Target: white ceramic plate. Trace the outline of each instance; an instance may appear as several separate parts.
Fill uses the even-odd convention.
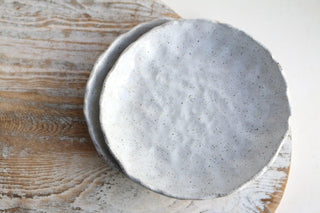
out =
[[[155,28],[142,36],[124,51],[106,78],[100,100],[100,120],[109,148],[125,172],[129,177],[150,189],[174,197],[188,199],[200,199],[224,196],[236,190],[262,171],[266,167],[278,150],[288,129],[288,120],[290,113],[286,90],[286,85],[278,65],[267,50],[246,34],[227,25],[204,20],[180,20],[170,22]]]

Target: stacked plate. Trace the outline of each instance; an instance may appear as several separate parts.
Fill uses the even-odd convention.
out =
[[[131,179],[153,191],[180,199],[204,199],[224,196],[238,190],[253,178],[263,173],[265,167],[272,162],[288,131],[288,121],[290,113],[285,81],[278,64],[266,49],[243,32],[227,25],[206,20],[158,20],[140,25],[118,38],[98,60],[92,72],[87,85],[84,110],[90,134],[99,154],[109,163],[123,172]]]

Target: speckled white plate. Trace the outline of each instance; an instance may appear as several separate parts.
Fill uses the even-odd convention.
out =
[[[109,148],[127,175],[148,188],[169,196],[185,199],[203,199],[223,196],[231,193],[256,176],[268,165],[277,152],[288,130],[288,120],[290,112],[286,91],[286,85],[278,65],[267,50],[244,33],[227,25],[204,20],[180,20],[166,23],[149,31],[128,47],[122,54],[106,78],[100,100],[100,120]]]

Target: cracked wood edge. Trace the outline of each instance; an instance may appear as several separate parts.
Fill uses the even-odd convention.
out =
[[[118,1],[114,0],[84,1],[73,0],[48,2],[48,1],[21,0],[17,1],[0,1],[0,211],[9,212],[217,212],[274,212],[280,201],[284,190],[290,164],[291,142],[288,138],[281,150],[278,157],[265,174],[240,191],[224,198],[202,201],[175,200],[152,192],[134,183],[107,165],[98,157],[90,139],[82,112],[84,88],[94,62],[97,58],[117,36],[129,30],[139,23],[165,17],[180,18],[174,12],[158,1],[146,0],[132,0]]]

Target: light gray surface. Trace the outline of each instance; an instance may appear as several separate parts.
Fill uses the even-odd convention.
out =
[[[106,80],[101,98],[100,120],[110,148],[128,175],[133,179],[153,190],[175,197],[187,199],[201,199],[226,195],[237,189],[256,175],[268,164],[278,149],[288,128],[288,118],[290,113],[286,92],[286,86],[278,65],[264,48],[242,32],[225,25],[202,20],[188,20],[184,21],[174,21],[153,29],[135,42],[122,54]]]
[[[161,0],[185,18],[207,18],[231,24],[236,27],[243,30],[266,46],[281,65],[287,82],[289,93],[289,97],[292,113],[291,126],[293,139],[292,150],[292,159],[288,181],[284,195],[277,210],[277,213],[299,213],[303,212],[312,213],[320,213],[319,199],[320,185],[320,156],[319,152],[320,148],[320,136],[318,128],[320,121],[320,62],[319,58],[320,44],[320,0],[260,0],[262,1],[250,0],[243,1],[235,0],[199,0],[195,1],[175,0]]]

